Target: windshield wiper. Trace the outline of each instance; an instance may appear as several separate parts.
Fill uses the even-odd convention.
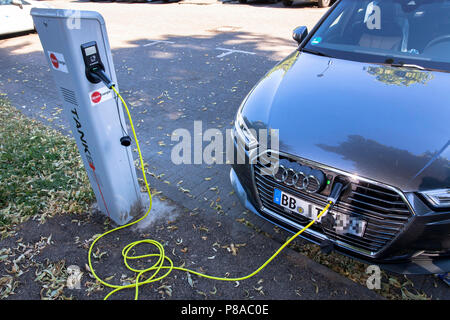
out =
[[[402,67],[415,69],[424,70],[428,70],[428,69],[422,66],[416,64],[412,64],[396,63],[391,63],[390,66],[395,67]]]
[[[385,60],[385,64],[389,65],[389,66],[401,68],[401,67],[414,69],[423,70],[428,70],[430,69],[417,64],[410,64],[399,61],[400,62],[394,62],[394,59],[390,58],[389,58]]]
[[[309,49],[302,48],[301,51],[308,53],[310,53],[316,55],[326,57],[330,57],[331,59],[331,56],[321,52]]]
[[[389,66],[396,68],[405,68],[416,69],[422,71],[442,72],[446,73],[450,73],[450,70],[441,69],[426,67],[421,66],[421,65],[414,64],[398,63],[393,63],[388,60],[383,63],[381,62],[371,62],[371,63],[380,65]]]

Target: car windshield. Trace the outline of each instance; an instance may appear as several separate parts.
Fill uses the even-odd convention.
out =
[[[362,0],[342,0],[311,37],[303,49],[308,52],[345,59],[365,62],[395,64],[419,68],[425,68],[450,71],[450,0],[380,0],[376,1]]]

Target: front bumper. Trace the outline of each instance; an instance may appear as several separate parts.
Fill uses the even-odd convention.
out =
[[[371,256],[360,253],[356,250],[341,245],[317,230],[306,230],[300,237],[317,244],[325,240],[333,241],[335,251],[369,264],[375,264],[387,270],[404,274],[438,274],[450,271],[450,212],[441,212],[437,213],[430,210],[420,198],[413,194],[405,195],[415,213],[407,224],[391,243],[378,254]],[[258,194],[252,165],[247,157],[249,153],[245,152],[245,164],[233,164],[230,173],[231,183],[242,204],[249,210],[261,217],[291,232],[296,232],[304,226],[292,220],[277,214],[269,209],[263,207],[258,199]]]

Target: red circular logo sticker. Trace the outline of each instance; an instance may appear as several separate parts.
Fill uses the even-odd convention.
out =
[[[92,92],[91,99],[93,103],[99,103],[101,99],[101,93],[97,91],[96,90],[93,94]]]
[[[54,67],[57,69],[59,68],[59,64],[58,60],[54,54],[52,53],[51,52],[50,57],[51,61]]]

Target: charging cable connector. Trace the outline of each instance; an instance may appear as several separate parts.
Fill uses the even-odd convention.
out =
[[[92,78],[100,80],[98,81],[100,82],[101,81],[110,89],[115,85],[108,77],[102,68],[98,66],[96,66],[89,69],[90,75]]]
[[[329,202],[333,203],[333,205],[337,202],[340,196],[344,190],[345,189],[343,183],[339,182],[335,182],[328,198],[327,197],[327,202]]]

